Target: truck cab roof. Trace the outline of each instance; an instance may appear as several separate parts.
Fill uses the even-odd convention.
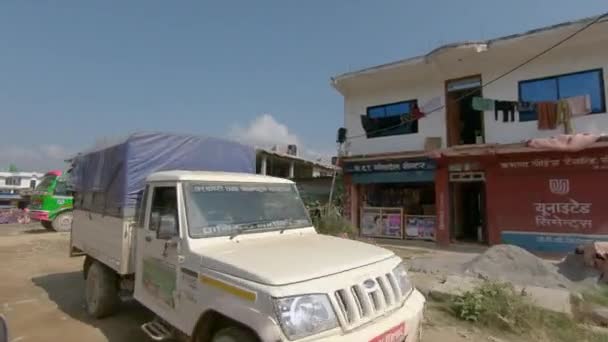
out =
[[[293,184],[292,180],[281,178],[245,173],[221,172],[172,170],[173,171],[162,171],[153,173],[147,177],[147,182],[160,182],[183,181],[219,182],[234,183],[266,183],[289,184]]]

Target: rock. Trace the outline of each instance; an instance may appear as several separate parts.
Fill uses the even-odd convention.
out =
[[[432,298],[439,301],[446,301],[463,294],[468,291],[472,291],[473,290],[482,283],[481,280],[474,278],[470,277],[454,276],[447,276],[445,282],[438,284],[431,288],[429,295]]]
[[[596,307],[591,310],[590,315],[591,319],[599,325],[604,326],[608,326],[608,307]]]
[[[570,291],[562,289],[556,289],[537,287],[536,286],[522,287],[516,286],[515,289],[519,292],[525,293],[532,303],[538,307],[551,311],[564,314],[570,317],[573,317],[572,302],[573,297]]]

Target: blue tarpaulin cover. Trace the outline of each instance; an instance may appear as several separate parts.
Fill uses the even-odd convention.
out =
[[[196,136],[161,133],[135,133],[118,143],[104,148],[83,153],[73,158],[70,180],[75,193],[75,207],[115,216],[132,216],[144,189],[146,177],[155,171],[176,170],[192,170],[255,173],[255,161],[256,155],[254,147],[222,139]]]

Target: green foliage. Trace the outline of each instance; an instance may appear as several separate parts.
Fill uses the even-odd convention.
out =
[[[588,290],[583,293],[583,297],[587,302],[595,304],[604,306],[608,306],[608,285],[599,284],[598,286],[592,289]]]
[[[318,201],[307,201],[305,204],[308,210],[314,225],[319,233],[323,234],[339,236],[352,236],[355,230],[349,221],[343,218],[338,207],[334,205],[326,206],[328,205],[323,205]]]
[[[9,164],[8,171],[9,172],[17,172],[19,171],[18,167],[14,164]]]
[[[455,298],[451,304],[452,313],[460,319],[476,323],[492,330],[497,329],[520,335],[526,335],[537,341],[587,341],[591,342],[608,341],[608,336],[587,330],[574,319],[559,313],[550,312],[535,306],[529,301],[524,290],[520,292],[516,291],[511,284],[505,284],[490,282],[486,282],[478,287]]]
[[[452,307],[456,315],[461,319],[469,321],[478,322],[483,325],[496,327],[516,333],[522,333],[528,331],[532,328],[532,321],[530,316],[536,314],[536,310],[526,299],[523,294],[516,292],[512,285],[498,283],[486,282],[474,290],[467,292],[453,300]]]

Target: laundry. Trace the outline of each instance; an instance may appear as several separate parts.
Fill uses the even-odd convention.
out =
[[[568,102],[572,116],[580,116],[589,114],[592,111],[591,106],[591,99],[589,95],[582,95],[580,96],[571,97],[564,100]]]
[[[564,134],[572,134],[573,129],[571,119],[572,115],[570,107],[569,102],[565,100],[561,100],[557,102],[557,124],[564,124]]]
[[[491,99],[488,99],[480,97],[473,97],[472,100],[472,107],[474,110],[483,111],[490,111],[495,109],[495,101]]]
[[[419,108],[417,105],[414,105],[411,112],[411,119],[409,120],[417,120],[424,117],[425,115]]]
[[[538,117],[538,130],[551,130],[557,128],[557,104],[554,102],[537,102],[536,105],[536,110]]]
[[[533,102],[523,101],[519,101],[517,104],[517,111],[520,112],[533,112],[535,109],[535,105]]]
[[[494,109],[495,111],[495,120],[498,121],[498,111],[502,111],[503,113],[503,122],[515,121],[515,108],[516,102],[508,101],[495,101]],[[509,119],[509,115],[510,113],[510,117]]]

